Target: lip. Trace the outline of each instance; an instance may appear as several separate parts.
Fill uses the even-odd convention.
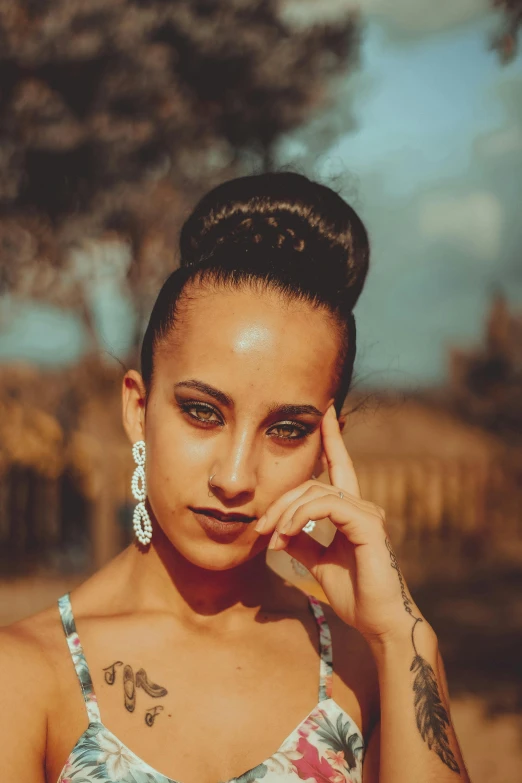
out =
[[[192,511],[212,517],[220,521],[228,523],[235,522],[250,523],[257,517],[249,516],[238,513],[227,513],[215,508],[205,507],[191,507]]]
[[[192,513],[209,538],[219,541],[232,541],[244,532],[255,517],[247,517],[243,515],[227,515],[215,509],[201,509],[191,508]],[[212,515],[212,513],[218,514],[225,519],[219,519]],[[226,520],[228,516],[229,521]]]

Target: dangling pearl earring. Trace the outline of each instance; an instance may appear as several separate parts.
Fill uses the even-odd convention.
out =
[[[144,440],[140,440],[133,445],[132,450],[133,458],[137,464],[131,482],[131,487],[133,496],[138,502],[134,510],[133,519],[133,525],[136,537],[142,545],[146,545],[150,543],[152,535],[152,527],[149,515],[145,505],[146,493],[146,483],[144,466],[146,457],[146,449]]]

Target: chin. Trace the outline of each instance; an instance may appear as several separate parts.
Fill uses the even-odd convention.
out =
[[[237,542],[233,544],[225,545],[209,540],[205,542],[190,542],[186,541],[172,542],[172,546],[176,548],[180,555],[193,565],[199,568],[211,571],[224,571],[232,569],[241,565],[249,560],[261,551],[262,547],[256,547],[241,545]]]
[[[181,511],[174,511],[165,508],[165,513],[154,514],[154,527],[160,540],[162,549],[172,547],[186,560],[195,566],[207,570],[220,571],[229,570],[242,564],[256,555],[266,547],[266,542],[257,535],[250,524],[220,524],[214,519],[201,518],[188,507]],[[163,519],[171,519],[170,525],[160,525],[157,518]]]
[[[213,571],[226,571],[239,566],[251,559],[267,546],[258,537],[252,542],[239,538],[234,541],[226,542],[213,540],[205,535],[201,536],[196,536],[184,533],[178,529],[174,535],[164,531],[162,548],[172,548],[183,558],[194,566],[203,569]]]

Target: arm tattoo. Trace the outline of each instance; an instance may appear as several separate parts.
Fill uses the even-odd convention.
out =
[[[449,716],[441,700],[435,673],[430,664],[418,653],[415,643],[414,634],[417,624],[423,620],[413,614],[411,599],[407,596],[404,580],[395,554],[387,537],[386,544],[391,560],[391,567],[397,571],[405,610],[411,617],[413,621],[411,635],[414,657],[410,669],[415,675],[413,684],[415,713],[417,726],[423,740],[427,744],[429,749],[434,751],[446,766],[456,773],[460,773],[460,769],[449,744],[447,729],[450,725]]]
[[[136,704],[136,688],[142,688],[151,698],[158,698],[168,695],[167,689],[149,680],[145,670],[141,668],[134,674],[133,668],[126,663],[123,668],[123,679],[124,705],[128,712],[134,712]],[[116,678],[116,667],[124,665],[122,661],[116,661],[111,665],[103,669],[105,680],[109,685],[113,685]],[[163,711],[164,706],[159,706],[148,709],[145,715],[145,722],[147,726],[153,726],[156,717],[159,712]]]

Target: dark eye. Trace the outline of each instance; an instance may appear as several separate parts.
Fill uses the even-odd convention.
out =
[[[178,403],[183,412],[191,418],[204,425],[222,425],[223,421],[216,410],[212,406],[200,401],[183,401]],[[276,424],[269,431],[270,435],[282,441],[293,441],[302,439],[311,433],[311,429],[301,424],[289,421]]]
[[[274,426],[269,432],[279,431],[281,433],[288,433],[286,434],[276,434],[275,437],[281,440],[298,440],[303,438],[310,434],[310,430],[306,427],[302,425],[299,425],[295,422],[282,422]]]
[[[213,407],[202,402],[190,401],[180,403],[181,409],[189,416],[199,422],[205,424],[218,424],[222,423],[221,418],[213,419],[210,416],[219,416]]]

